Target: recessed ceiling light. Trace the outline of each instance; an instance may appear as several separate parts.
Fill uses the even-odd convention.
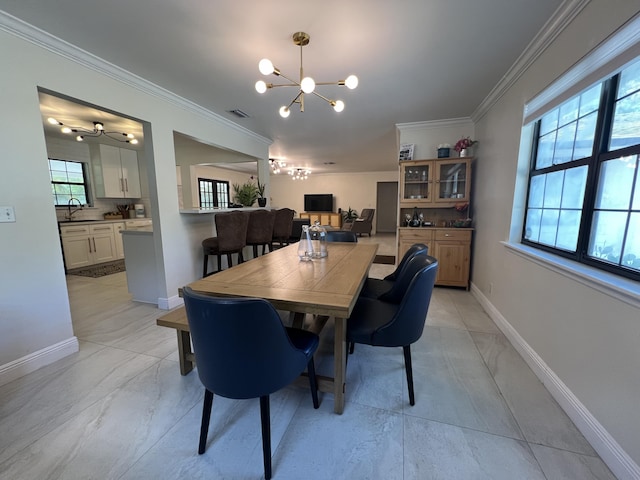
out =
[[[324,165],[333,165],[336,163],[332,161],[328,161],[330,162],[324,162]]]

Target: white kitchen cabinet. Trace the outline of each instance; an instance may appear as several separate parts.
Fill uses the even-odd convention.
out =
[[[116,248],[114,237],[114,232],[112,224],[104,224],[88,225],[69,225],[61,226],[60,230],[65,262],[65,267],[67,270],[110,261],[117,259]]]
[[[138,166],[137,151],[126,149],[101,144],[99,147],[99,154],[92,159],[96,194],[97,198],[141,198],[140,178]]]
[[[124,259],[124,250],[122,236],[121,231],[125,230],[125,222],[112,223],[116,254],[116,258],[120,259]]]

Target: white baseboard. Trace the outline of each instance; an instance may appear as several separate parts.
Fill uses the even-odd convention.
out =
[[[167,298],[158,298],[158,308],[164,310],[170,310],[179,306],[184,303],[182,298],[177,295]]]
[[[471,284],[471,292],[492,319],[551,394],[615,475],[621,479],[640,479],[640,468],[629,456],[616,441],[533,349],[526,342],[513,327],[474,284]]]
[[[77,337],[73,336],[65,340],[20,358],[4,365],[0,366],[0,386],[4,385],[14,380],[65,357],[71,354],[79,351],[79,345]]]

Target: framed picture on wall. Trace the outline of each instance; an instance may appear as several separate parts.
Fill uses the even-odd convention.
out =
[[[404,144],[400,146],[399,156],[399,160],[400,162],[404,161],[413,160],[414,144]]]

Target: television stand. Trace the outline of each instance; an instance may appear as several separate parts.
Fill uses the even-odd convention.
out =
[[[319,221],[321,225],[327,225],[337,229],[340,229],[342,226],[342,215],[338,213],[330,212],[301,212],[299,215],[300,218],[308,218],[312,226],[316,221]]]

